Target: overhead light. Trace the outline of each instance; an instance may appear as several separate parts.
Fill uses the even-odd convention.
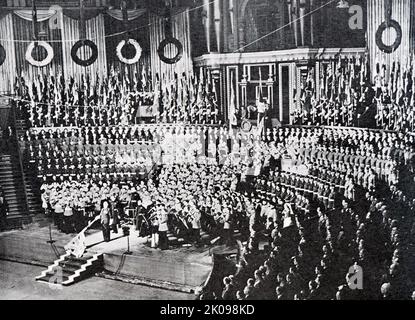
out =
[[[348,1],[344,0],[339,0],[339,1],[336,7],[340,9],[347,9],[349,8],[349,4]]]

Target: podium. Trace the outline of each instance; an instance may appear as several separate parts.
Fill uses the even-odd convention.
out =
[[[157,112],[153,106],[147,105],[141,105],[143,106],[139,106],[137,110],[136,117],[137,119],[146,118],[152,118],[156,116],[156,112]]]

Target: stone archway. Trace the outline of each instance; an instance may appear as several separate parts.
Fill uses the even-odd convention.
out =
[[[239,17],[244,17],[248,3],[249,2],[252,0],[242,0],[242,2],[241,3],[238,11]]]

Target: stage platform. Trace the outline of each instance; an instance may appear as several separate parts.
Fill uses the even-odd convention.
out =
[[[97,275],[111,279],[187,292],[192,292],[206,280],[213,267],[212,253],[225,250],[219,246],[213,247],[203,247],[197,248],[193,246],[177,247],[168,250],[152,249],[147,243],[147,238],[139,238],[133,230],[129,238],[130,253],[126,253],[128,248],[127,238],[122,233],[120,228],[118,234],[111,233],[111,241],[107,243],[103,242],[102,232],[98,229],[87,230],[86,237],[87,252],[91,254],[98,253],[103,253],[103,271]],[[17,230],[0,233],[0,259],[15,261],[43,266],[49,266],[61,255],[65,252],[64,247],[75,235],[68,235],[60,232],[53,226],[51,227],[52,239],[56,242],[52,244],[48,243],[49,237],[49,223],[47,219],[37,219],[31,224],[26,226],[24,230]]]
[[[147,238],[140,238],[136,232],[131,229],[131,234],[128,238],[123,235],[120,228],[118,234],[111,233],[111,241],[108,243],[103,242],[103,238],[101,232],[90,233],[86,238],[87,251],[92,254],[99,253],[103,253],[104,271],[102,275],[106,277],[111,278],[158,286],[163,286],[183,291],[190,292],[203,283],[207,278],[213,267],[212,263],[211,248],[206,247],[200,248],[195,248],[194,246],[176,247],[166,250],[154,249],[149,246]]]
[[[51,226],[51,232],[54,243],[47,243],[50,239],[49,232],[49,221],[43,218],[35,217],[31,224],[24,225],[22,229],[0,232],[0,259],[15,261],[25,263],[33,264],[41,266],[47,266],[54,262],[60,255],[65,254],[64,247],[73,237],[73,235],[67,235],[58,231],[55,227]]]

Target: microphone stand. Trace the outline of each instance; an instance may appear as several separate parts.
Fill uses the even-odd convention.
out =
[[[52,239],[52,234],[51,223],[49,223],[49,239],[46,243],[50,244],[54,244],[56,241]]]
[[[127,236],[127,251],[123,254],[126,255],[132,255],[132,252],[130,250],[130,242],[129,240],[130,236]]]

